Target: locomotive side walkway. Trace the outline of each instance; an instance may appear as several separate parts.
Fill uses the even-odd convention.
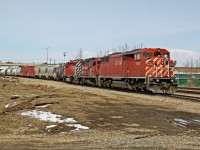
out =
[[[150,95],[135,93],[125,92],[68,84],[60,82],[25,78],[7,77],[0,77],[0,122],[0,149],[46,149],[124,149],[200,149],[200,103],[195,101],[191,101],[155,95]]]

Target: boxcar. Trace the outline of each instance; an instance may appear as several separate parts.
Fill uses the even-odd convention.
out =
[[[21,76],[28,77],[34,77],[35,75],[35,71],[34,67],[36,66],[22,66],[21,69]]]

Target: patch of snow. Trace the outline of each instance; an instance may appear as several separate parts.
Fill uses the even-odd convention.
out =
[[[50,105],[52,104],[45,104],[47,105],[36,106],[36,108],[45,108],[49,106]]]
[[[109,118],[116,119],[120,119],[125,117],[122,116],[112,116]]]
[[[80,124],[67,124],[67,126],[71,127],[75,127],[76,129],[74,130],[80,130],[81,129],[88,130],[90,128],[85,126],[84,126]]]
[[[200,123],[200,120],[198,120],[194,119],[193,121]]]
[[[68,118],[63,120],[67,121],[66,122],[74,123],[78,122],[73,119],[75,118]]]
[[[5,104],[5,108],[11,107],[16,105],[17,103],[15,101],[14,103],[10,103],[6,105]]]
[[[175,124],[182,127],[186,128],[187,127],[178,123],[172,122]]]
[[[45,127],[47,128],[45,129],[48,129],[56,127],[58,125],[50,125]]]
[[[183,119],[176,119],[178,118],[174,119],[176,121],[174,122],[173,123],[182,127],[186,128],[187,125],[191,123],[190,122]]]
[[[32,111],[22,112],[21,115],[24,116],[30,116],[30,117],[38,119],[44,121],[48,121],[56,123],[62,123],[66,122],[71,123],[76,123],[77,121],[72,118],[61,119],[62,116],[60,115],[54,114],[50,112],[46,112],[34,110],[30,110]]]
[[[4,106],[6,107],[4,108],[8,108],[10,105],[10,104],[8,104]]]
[[[185,120],[181,119],[174,119],[175,121],[180,123],[181,124],[185,125],[189,124],[189,122]]]

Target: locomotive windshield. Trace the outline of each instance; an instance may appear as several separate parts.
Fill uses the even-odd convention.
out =
[[[160,57],[161,55],[161,53],[157,51],[157,52],[154,53],[154,57]]]

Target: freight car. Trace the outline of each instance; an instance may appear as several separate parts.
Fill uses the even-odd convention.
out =
[[[11,72],[12,77],[13,76],[16,76],[16,68],[13,68]]]
[[[124,88],[132,90],[145,91],[149,91],[155,93],[174,93],[177,89],[178,85],[174,77],[174,61],[170,59],[170,54],[167,50],[158,48],[145,48],[143,49],[138,49],[122,53],[116,53],[100,58],[92,58],[84,60],[74,60],[66,63],[65,68],[65,73],[66,81],[81,84],[87,84],[94,85],[102,87],[119,88]]]
[[[38,79],[42,77],[40,73],[41,71],[40,66],[35,66],[34,70],[35,72],[35,78],[39,78]]]
[[[11,74],[11,72],[12,68],[7,68],[9,69],[6,69],[5,75],[10,76]]]
[[[22,66],[21,69],[21,76],[28,77],[34,77],[35,76],[35,72],[34,67],[36,66]]]
[[[48,79],[54,79],[55,77],[54,68],[56,67],[52,66],[35,66],[35,78]]]
[[[61,80],[62,81],[63,80],[64,72],[64,65],[62,64],[60,65],[59,66],[54,68],[53,73],[54,71],[54,80]]]
[[[0,71],[0,75],[6,75],[6,69],[3,69]]]
[[[20,66],[16,68],[16,76],[20,76],[21,74],[21,67]]]

